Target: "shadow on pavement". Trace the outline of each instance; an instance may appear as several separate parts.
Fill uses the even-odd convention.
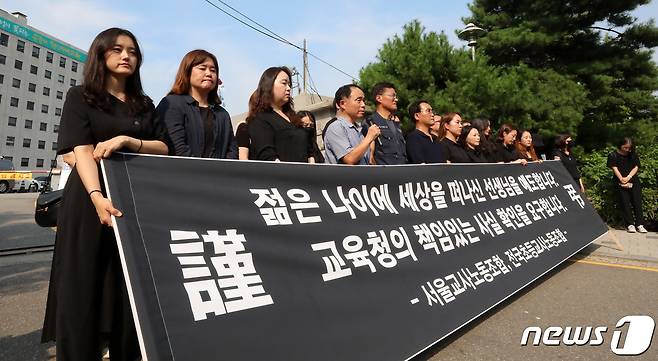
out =
[[[41,330],[37,330],[25,335],[0,337],[0,360],[7,361],[40,361],[47,360],[51,361],[55,360],[54,343],[42,344],[40,343],[41,335]],[[20,350],[20,352],[15,352],[16,350]]]
[[[532,283],[523,289],[499,304],[469,323],[442,340],[421,353],[412,359],[414,361],[426,361],[432,358],[439,352],[480,324],[506,307],[531,291],[548,279],[565,269],[571,266],[573,262],[567,260]]]
[[[44,261],[36,263],[18,264],[0,267],[0,294],[4,297],[23,294],[42,290],[48,284],[51,267],[51,261]],[[4,360],[1,356],[0,360]]]

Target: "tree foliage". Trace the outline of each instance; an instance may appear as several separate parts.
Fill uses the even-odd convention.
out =
[[[487,54],[492,65],[506,67],[516,67],[523,63],[532,69],[545,70],[550,69],[583,85],[587,91],[587,100],[579,128],[581,143],[592,149],[605,146],[606,142],[622,134],[631,135],[646,143],[655,140],[657,130],[655,123],[658,116],[658,102],[654,94],[658,89],[658,69],[651,59],[652,48],[658,45],[658,30],[652,20],[641,24],[629,12],[647,3],[651,0],[630,0],[608,1],[600,0],[578,1],[555,1],[476,0],[469,6],[473,15],[464,22],[473,22],[488,31],[479,41],[480,49]]]
[[[510,122],[525,128],[534,128],[545,134],[553,134],[564,131],[570,131],[575,133],[583,118],[583,111],[588,103],[586,90],[576,82],[552,69],[538,69],[522,64],[511,66],[491,65],[488,56],[479,56],[473,63],[467,50],[451,47],[446,35],[429,32],[416,20],[404,26],[402,35],[391,38],[380,49],[376,61],[365,66],[360,73],[361,85],[366,89],[371,89],[374,84],[381,81],[387,81],[396,85],[399,98],[400,113],[406,121],[408,127],[412,126],[404,109],[416,99],[428,99],[437,112],[459,111],[465,118],[484,117],[491,119],[496,124]]]

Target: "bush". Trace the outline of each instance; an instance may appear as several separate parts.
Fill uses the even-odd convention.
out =
[[[610,225],[619,226],[624,226],[617,194],[613,187],[612,170],[607,167],[607,157],[610,152],[615,151],[615,147],[609,147],[601,150],[586,154],[578,150],[574,153],[580,161],[583,180],[587,196],[603,220]],[[640,159],[641,167],[639,173],[640,180],[642,185],[643,207],[644,216],[647,222],[658,222],[658,144],[639,145],[636,151]]]

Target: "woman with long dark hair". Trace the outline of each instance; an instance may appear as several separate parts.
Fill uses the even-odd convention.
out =
[[[218,75],[219,68],[216,56],[204,50],[198,49],[189,52],[184,56],[179,66],[174,84],[168,95],[162,99],[156,110],[160,121],[166,125],[169,143],[174,155],[180,156],[225,159],[238,159],[237,147],[229,114],[220,104],[218,89],[220,82]]]
[[[516,149],[520,157],[528,162],[538,161],[540,160],[536,153],[533,143],[532,135],[529,130],[524,129],[517,132],[516,143]]]
[[[623,137],[617,144],[618,149],[609,154],[607,162],[607,166],[613,170],[613,182],[618,193],[623,216],[626,224],[628,232],[633,233],[637,232],[646,233],[647,231],[644,226],[644,221],[642,209],[642,200],[641,185],[638,173],[640,166],[640,161],[635,151],[635,147],[632,139],[628,137]]]
[[[457,142],[466,152],[470,163],[488,163],[488,161],[482,153],[480,149],[481,140],[480,133],[477,128],[476,128],[471,125],[468,125],[463,127],[461,134]]]
[[[579,184],[581,193],[586,192],[582,180],[581,175],[578,169],[578,162],[573,153],[572,154],[572,149],[574,142],[570,134],[565,133],[557,136],[555,140],[555,148],[553,152],[553,160],[560,160],[575,181]]]
[[[497,138],[497,162],[511,163],[510,162],[523,164],[523,165],[527,164],[527,160],[523,159],[516,149],[515,142],[516,144],[517,128],[510,124],[502,124],[499,130]]]
[[[442,147],[447,163],[466,163],[470,161],[464,149],[457,144],[457,140],[461,134],[462,128],[462,119],[460,113],[448,113],[441,116],[441,123],[439,129],[439,143]]]
[[[313,158],[316,163],[325,163],[324,157],[317,143],[317,126],[315,117],[312,112],[304,110],[305,111],[299,111],[298,114],[302,127],[307,131],[311,141],[313,148]]]
[[[477,129],[479,133],[480,138],[480,142],[479,149],[482,156],[487,159],[488,162],[493,163],[497,162],[497,151],[495,143],[491,139],[491,124],[490,120],[483,118],[476,118],[471,122],[473,127]]]
[[[313,149],[308,132],[302,128],[300,120],[295,111],[291,94],[291,71],[285,67],[270,67],[262,75],[256,90],[255,101],[254,118],[249,121],[248,131],[251,142],[249,157],[254,160],[300,162],[315,162],[313,155]]]
[[[65,187],[63,201],[58,219],[57,231],[42,341],[57,340],[57,360],[101,360],[101,345],[108,342],[112,360],[134,360],[139,358],[140,352],[115,238],[112,229],[112,216],[119,217],[123,214],[112,206],[100,178],[99,161],[117,151],[159,154],[168,154],[168,147],[164,141],[165,133],[154,120],[153,102],[143,93],[139,71],[143,56],[133,34],[124,29],[112,28],[100,33],[92,42],[85,67],[83,84],[69,89],[64,105],[58,141],[58,154],[65,154],[73,150],[76,162]]]

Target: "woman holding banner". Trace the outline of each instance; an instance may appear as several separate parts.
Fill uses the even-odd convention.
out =
[[[228,159],[238,159],[238,151],[229,114],[220,104],[218,89],[220,82],[218,75],[219,67],[216,57],[207,51],[197,49],[187,53],[181,61],[174,84],[168,95],[160,101],[157,107],[158,120],[166,126],[170,147],[176,156]]]
[[[91,45],[85,67],[83,85],[69,89],[64,106],[58,142],[58,154],[65,154],[73,150],[76,162],[65,188],[58,224],[42,341],[57,340],[57,360],[101,360],[102,344],[109,344],[112,360],[134,360],[139,358],[140,352],[115,238],[112,229],[112,216],[119,217],[123,214],[114,207],[106,195],[101,176],[99,161],[117,151],[160,154],[168,154],[164,131],[154,121],[154,109],[152,101],[143,92],[139,73],[142,57],[139,46],[133,34],[124,29],[112,28],[99,33]]]
[[[295,112],[291,95],[291,71],[285,67],[270,67],[262,74],[256,92],[255,99],[254,118],[248,121],[248,127],[251,144],[249,154],[250,159],[256,160],[315,163],[313,156],[313,146],[309,134],[302,126],[300,118]]]
[[[518,131],[512,124],[502,124],[499,130],[497,140],[497,150],[496,154],[498,162],[511,163],[519,163],[523,165],[527,165],[527,161],[517,152],[515,144]]]

